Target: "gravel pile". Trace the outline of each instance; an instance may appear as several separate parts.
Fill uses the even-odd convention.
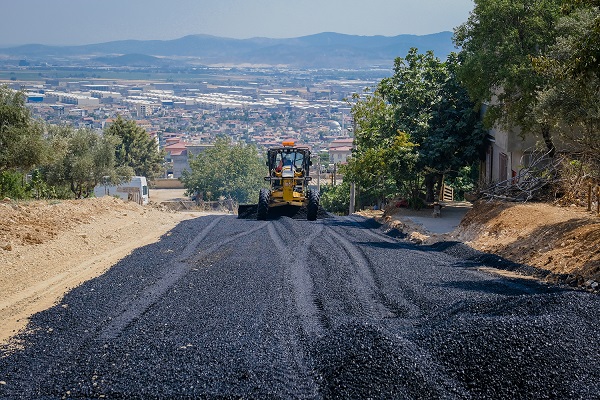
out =
[[[158,242],[135,251],[102,276],[71,291],[59,305],[32,317],[28,332],[17,337],[20,347],[4,347],[0,355],[0,399],[117,398],[121,399],[272,398],[336,399],[341,398],[482,399],[598,398],[600,391],[600,335],[596,325],[600,315],[598,295],[489,275],[473,267],[488,262],[486,256],[469,253],[454,244],[425,247],[396,240],[350,218],[330,218],[310,222],[282,216],[268,221],[243,220],[230,216],[211,216],[185,221]]]
[[[430,369],[425,356],[418,351],[411,342],[396,337],[380,327],[362,323],[362,325],[342,325],[333,330],[315,344],[314,355],[319,374],[322,378],[321,391],[324,398],[341,398],[356,399],[379,398],[383,399],[398,398],[416,399],[421,398],[433,399],[449,397],[457,389],[445,385],[445,377],[436,371]]]

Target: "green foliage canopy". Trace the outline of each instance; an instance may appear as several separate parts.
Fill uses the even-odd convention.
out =
[[[93,192],[94,187],[106,177],[110,177],[113,181],[128,179],[132,173],[131,168],[115,168],[115,149],[118,144],[118,139],[112,136],[100,135],[93,131],[86,129],[75,129],[69,126],[54,126],[49,128],[49,138],[53,156],[51,161],[44,169],[48,183],[59,186],[64,185],[68,186],[76,198],[82,198],[89,197]]]
[[[473,100],[488,104],[488,109],[484,118],[488,127],[499,122],[506,130],[519,126],[524,133],[533,132],[540,132],[549,150],[553,153],[554,147],[548,122],[535,118],[534,108],[537,103],[537,92],[546,84],[546,79],[534,69],[530,58],[545,53],[555,38],[555,24],[560,16],[563,0],[475,0],[475,7],[467,21],[455,29],[454,42],[461,48],[459,78],[466,86]]]
[[[418,158],[416,165],[417,170],[438,174],[454,173],[463,166],[468,165],[479,158],[479,154],[485,138],[485,133],[479,121],[479,115],[466,90],[458,80],[457,71],[460,65],[456,54],[451,54],[445,62],[441,62],[431,51],[420,55],[414,47],[404,59],[400,58],[396,59],[393,77],[382,80],[379,87],[385,100],[393,107],[395,124],[402,130],[408,133],[411,141],[417,146]]]
[[[164,153],[160,151],[157,144],[143,128],[138,126],[133,120],[126,120],[119,116],[105,131],[105,135],[116,137],[118,144],[116,148],[116,162],[118,166],[130,167],[134,170],[134,175],[143,176],[152,179],[159,175],[163,171]]]
[[[346,179],[340,185],[323,185],[320,189],[320,204],[322,207],[330,212],[338,214],[347,214],[349,210],[350,200],[350,185]]]
[[[352,181],[358,184],[363,192],[367,192],[376,198],[381,200],[402,190],[404,184],[412,175],[416,158],[411,149],[415,146],[410,141],[407,134],[398,130],[393,111],[393,107],[384,100],[380,91],[377,90],[373,93],[354,97],[355,102],[352,107],[352,112],[356,125],[353,154],[343,172],[345,176],[345,181]]]
[[[260,156],[255,146],[241,143],[233,144],[229,137],[220,137],[215,141],[214,146],[203,151],[194,157],[190,157],[190,170],[184,170],[180,179],[184,184],[189,193],[200,192],[205,200],[216,200],[220,198],[231,198],[240,203],[257,202],[259,189],[264,186],[264,178],[266,174],[265,157]]]
[[[43,162],[47,152],[46,152],[42,126],[32,119],[29,111],[25,105],[25,98],[23,92],[16,92],[5,86],[0,86],[0,173],[6,171],[27,171],[33,167]]]
[[[585,7],[571,11],[557,22],[558,37],[555,43],[544,56],[534,58],[534,66],[541,73],[548,77],[549,82],[538,94],[538,103],[536,109],[538,117],[551,121],[560,131],[563,138],[573,151],[583,154],[589,159],[600,165],[600,89],[600,72],[596,58],[592,69],[585,60],[588,56],[582,54],[583,43],[589,49],[600,47],[600,36],[596,36],[596,25],[600,19],[600,10],[596,7]]]
[[[600,69],[597,67],[600,60],[600,1],[596,0],[574,0],[570,1],[566,1],[563,8],[566,15],[562,22],[562,27],[563,28],[570,25],[572,29],[577,26],[583,29],[577,32],[570,31],[565,38],[564,31],[559,24],[559,31],[562,31],[562,39],[568,41],[570,48],[568,54],[564,54],[562,65],[565,71],[573,77],[584,77],[590,74],[595,75],[595,78],[600,78]]]
[[[406,197],[412,196],[418,185],[419,176],[425,178],[428,200],[433,202],[435,182],[440,181],[443,175],[456,175],[460,169],[479,159],[481,150],[485,142],[485,134],[477,110],[457,76],[459,61],[456,55],[451,55],[446,62],[441,62],[431,51],[421,55],[414,47],[405,58],[395,59],[394,75],[381,81],[374,93],[358,100],[353,107],[353,115],[357,124],[357,130],[355,140],[356,148],[348,167],[350,177],[364,189],[373,190],[381,195],[392,194],[390,183],[394,183],[396,192]]]

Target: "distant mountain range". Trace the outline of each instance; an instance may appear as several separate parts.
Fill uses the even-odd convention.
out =
[[[116,41],[96,44],[73,46],[24,45],[15,47],[0,49],[2,55],[36,61],[50,60],[64,58],[85,58],[94,64],[109,65],[163,66],[177,61],[205,65],[254,65],[314,68],[362,68],[377,65],[391,67],[396,57],[404,57],[412,46],[423,52],[431,49],[438,58],[445,59],[450,52],[456,51],[451,39],[452,35],[451,31],[427,35],[400,35],[392,37],[380,36],[361,36],[332,33],[326,33],[287,39],[252,38],[248,39],[234,39],[203,35],[192,35],[173,40],[136,40]]]

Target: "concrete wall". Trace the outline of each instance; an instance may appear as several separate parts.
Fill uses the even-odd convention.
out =
[[[151,188],[158,189],[184,189],[184,186],[182,182],[177,179],[156,179],[150,182],[150,184]]]

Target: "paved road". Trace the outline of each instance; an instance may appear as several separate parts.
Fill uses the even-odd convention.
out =
[[[406,398],[413,399],[600,398],[600,334],[597,326],[600,302],[596,295],[503,278],[480,271],[481,266],[503,266],[501,259],[475,253],[455,243],[444,243],[431,247],[418,247],[382,234],[370,223],[356,217],[326,219],[310,222],[284,218],[268,221],[240,220],[230,216],[209,216],[183,222],[158,243],[137,250],[104,275],[73,290],[58,305],[33,317],[29,333],[20,336],[20,349],[3,349],[0,359],[0,399],[120,398],[159,399],[184,398]]]

